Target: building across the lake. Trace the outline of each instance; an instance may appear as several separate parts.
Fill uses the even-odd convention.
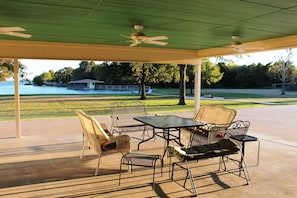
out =
[[[71,89],[84,90],[95,90],[96,86],[96,84],[103,84],[104,82],[105,81],[101,81],[90,79],[80,79],[82,80],[70,81],[68,84],[67,88]]]
[[[91,79],[84,79],[80,80],[72,81],[69,82],[67,87],[68,89],[83,90],[102,90],[107,91],[105,90],[119,92],[140,93],[141,87],[138,85],[106,85],[105,86],[104,81],[100,81]],[[151,94],[152,90],[150,86],[146,86],[146,92]]]

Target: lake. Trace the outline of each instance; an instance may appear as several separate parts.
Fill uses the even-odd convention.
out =
[[[117,91],[117,92],[109,90],[76,90],[68,89],[65,87],[44,86],[25,85],[26,82],[19,82],[19,89],[20,95],[29,95],[50,94],[70,94],[68,95],[77,94],[123,94],[132,93],[128,91]],[[0,82],[0,95],[14,95],[14,82],[12,81],[8,81],[4,82]]]

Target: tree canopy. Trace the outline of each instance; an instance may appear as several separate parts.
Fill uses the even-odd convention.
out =
[[[0,81],[5,81],[9,79],[14,77],[14,60],[12,59],[0,59]],[[27,69],[25,65],[24,65],[19,62],[19,74],[21,79],[27,80],[26,78],[27,72],[26,74],[26,69]]]
[[[103,81],[107,84],[125,84],[145,86],[148,85],[156,87],[178,88],[180,80],[180,67],[176,65],[166,64],[140,63],[105,62],[97,64],[91,61],[82,61],[78,68],[74,69],[70,67],[66,67],[55,72],[51,70],[40,75],[39,80],[44,81],[49,81],[65,83],[65,84],[72,80],[77,80],[86,78]],[[220,62],[215,64],[208,59],[204,59],[201,66],[202,84],[202,88],[265,88],[270,87],[275,83],[281,83],[279,76],[279,66],[282,62],[277,61],[264,65],[260,63],[248,65],[237,65],[233,62]],[[192,89],[195,81],[194,76],[195,70],[193,65],[187,65],[185,78],[186,86]],[[295,66],[289,61],[286,83],[295,83],[297,78],[297,71]],[[5,69],[12,68],[6,66]],[[9,72],[4,73],[9,74]]]

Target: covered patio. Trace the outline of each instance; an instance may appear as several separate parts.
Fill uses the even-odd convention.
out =
[[[0,129],[7,129],[1,132],[0,161],[0,196],[7,197],[129,197],[189,197],[193,195],[181,186],[184,175],[183,171],[176,171],[177,183],[170,180],[168,174],[168,168],[169,158],[165,158],[165,165],[162,178],[159,173],[159,163],[156,173],[156,185],[153,191],[152,186],[152,168],[136,167],[132,173],[123,171],[121,185],[118,185],[120,154],[103,157],[99,176],[94,176],[97,159],[96,155],[91,151],[87,151],[84,160],[79,159],[82,143],[82,134],[78,118],[65,119],[22,121],[23,131],[23,138],[19,139],[12,137],[15,125],[11,122],[0,122]],[[248,143],[246,149],[246,161],[251,178],[250,184],[246,185],[245,180],[235,175],[217,171],[218,167],[218,158],[200,161],[198,164],[194,163],[192,165],[199,197],[297,197],[296,186],[297,181],[296,172],[297,134],[293,132],[297,126],[295,119],[296,106],[275,106],[274,107],[247,109],[238,109],[237,119],[250,120],[252,124],[248,133],[257,137],[261,140],[260,159],[260,165],[255,167],[256,161],[257,144]],[[163,142],[160,138],[155,141],[151,141],[142,145],[139,152],[157,154],[163,152]],[[138,133],[131,133],[133,151],[137,149],[137,141],[132,137],[140,137]],[[192,117],[192,112],[178,113],[178,115],[185,117]],[[97,117],[98,121],[110,122],[110,117]],[[182,142],[187,142],[186,133]]]
[[[297,47],[297,2],[289,0],[277,1],[232,0],[228,1],[215,0],[211,1],[191,0],[185,2],[168,0],[164,1],[154,0],[148,1],[97,0],[87,1],[83,0],[19,1],[4,0],[1,5],[0,14],[0,58],[11,58],[15,59],[15,81],[18,81],[18,59],[48,59],[109,61],[195,64],[195,110],[181,115],[192,118],[194,112],[198,111],[200,103],[200,67],[202,58]],[[82,162],[79,158],[82,141],[81,129],[77,118],[65,119],[20,121],[20,101],[17,83],[16,83],[15,96],[16,122],[0,122],[0,154],[0,196],[7,197],[180,197],[188,197],[192,194],[168,179],[168,159],[165,159],[164,177],[156,177],[157,185],[154,191],[151,187],[151,168],[124,174],[122,184],[118,186],[119,161],[120,156],[115,155],[103,158],[99,176],[93,176],[96,159],[91,151]],[[260,138],[261,142],[260,166],[254,168],[255,148],[251,144],[247,149],[247,160],[252,180],[250,185],[246,186],[244,180],[229,174],[213,173],[217,168],[217,164],[209,166],[206,164],[214,164],[217,159],[205,160],[195,169],[196,183],[200,197],[296,197],[296,137],[295,106],[239,110],[238,119],[250,120],[252,124],[249,133]],[[143,145],[142,152],[153,153],[162,152],[163,142],[157,138],[156,142],[149,142]],[[133,39],[134,25],[143,25],[144,40],[139,38]],[[161,42],[169,43],[165,45],[156,42],[146,43],[148,37],[162,38]],[[33,37],[16,37],[17,33],[25,33]],[[99,120],[109,121],[108,117],[100,117]],[[137,46],[128,47],[136,42]],[[178,177],[183,177],[180,172]]]
[[[260,2],[252,0],[231,0],[227,2],[219,0],[208,1],[202,0],[191,0],[183,2],[167,0],[163,1],[153,0],[149,2],[142,0],[130,0],[124,2],[120,0],[93,0],[87,2],[83,0],[69,0],[61,1],[57,0],[43,1],[34,0],[26,1],[5,1],[1,4],[3,8],[0,12],[0,58],[14,58],[14,76],[15,82],[19,81],[19,73],[18,59],[44,59],[79,60],[137,62],[191,64],[195,65],[195,106],[193,113],[198,112],[200,104],[201,74],[201,66],[202,58],[257,52],[280,49],[293,48],[297,47],[297,30],[295,24],[297,20],[297,3],[291,0],[277,1],[278,0]],[[16,137],[21,137],[19,88],[17,82],[15,85]]]

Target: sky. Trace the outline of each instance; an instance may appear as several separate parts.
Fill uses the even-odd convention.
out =
[[[82,60],[41,60],[23,59],[18,60],[27,67],[28,79],[32,80],[34,77],[39,75],[50,70],[57,71],[62,68],[67,67],[78,68],[81,61]],[[264,65],[272,61],[272,62],[276,61],[278,57],[285,57],[285,50],[277,50],[273,51],[255,53],[252,53],[243,57],[242,59],[237,59],[233,57],[234,61],[239,65],[249,65],[255,63],[255,64],[260,63],[264,64]],[[296,48],[294,49],[293,50],[293,55],[292,59],[291,59],[295,66],[296,64],[297,66],[297,48]],[[99,61],[94,61],[98,64],[102,62]],[[230,58],[230,56],[227,57]]]

